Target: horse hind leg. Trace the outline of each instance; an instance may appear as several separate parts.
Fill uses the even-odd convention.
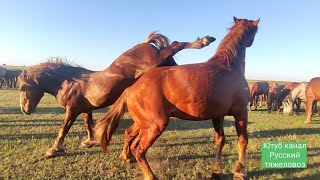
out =
[[[98,146],[99,145],[95,139],[94,136],[93,127],[93,123],[92,112],[88,112],[86,113],[82,113],[85,124],[85,126],[87,133],[87,139],[81,143],[81,147],[89,148],[94,146]]]
[[[136,159],[138,164],[142,171],[144,175],[144,179],[147,180],[151,180],[156,179],[156,177],[150,167],[145,156],[146,153],[149,148],[163,132],[165,129],[168,123],[168,118],[161,118],[161,119],[150,121],[144,121],[140,123],[144,123],[144,129],[140,129],[138,137],[136,138],[134,142],[131,146],[131,150]]]
[[[308,124],[312,122],[311,121],[313,113],[312,107],[313,103],[313,99],[307,99],[306,106],[305,105],[307,119],[306,120],[304,123]]]
[[[129,128],[125,130],[125,143],[122,151],[120,155],[120,159],[124,161],[131,162],[132,160],[130,151],[130,147],[135,138],[138,136],[140,128],[135,124],[129,127]]]
[[[221,179],[222,169],[221,165],[222,159],[221,161],[222,154],[222,150],[225,144],[225,137],[223,127],[223,121],[224,121],[223,117],[218,119],[212,120],[212,121],[215,131],[214,135],[215,139],[216,151],[216,156],[213,165],[213,171],[211,177],[211,178],[216,179]]]
[[[234,169],[234,179],[243,179],[247,176],[246,169],[246,164],[245,160],[246,150],[248,142],[247,125],[248,120],[248,116],[247,111],[244,111],[241,115],[237,116],[235,116],[235,124],[238,137],[238,143],[239,153],[239,157]]]

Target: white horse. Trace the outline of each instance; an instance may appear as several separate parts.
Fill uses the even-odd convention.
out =
[[[293,111],[293,107],[296,100],[297,104],[296,102],[297,107],[296,113],[299,114],[301,101],[302,102],[306,103],[306,101],[307,99],[305,94],[306,88],[308,84],[307,82],[302,82],[294,89],[289,93],[289,95],[284,98],[283,102],[284,110],[283,108],[283,113],[288,115]],[[316,109],[316,101],[314,105]]]

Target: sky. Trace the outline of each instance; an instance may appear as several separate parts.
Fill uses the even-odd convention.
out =
[[[178,64],[187,64],[204,62],[214,55],[219,44],[233,24],[233,16],[254,20],[260,18],[259,29],[253,44],[246,52],[246,78],[253,80],[309,81],[313,77],[320,76],[320,0],[303,1],[299,0],[271,0],[267,1],[255,0],[240,0],[236,1],[226,0],[189,0],[185,1],[173,0],[152,1],[142,0],[131,1],[125,0],[93,1],[77,0],[70,0],[66,1],[60,0],[51,1],[47,0],[30,0],[26,1],[10,0],[0,0],[0,64],[15,65],[34,65],[42,62],[49,57],[58,56],[64,57],[83,67],[94,70],[102,70],[106,68],[123,52],[143,41],[150,32],[157,31],[165,35],[172,41],[193,41],[198,37],[202,37],[206,35],[214,36],[217,40],[209,46],[199,50],[184,50],[178,53],[175,57]]]

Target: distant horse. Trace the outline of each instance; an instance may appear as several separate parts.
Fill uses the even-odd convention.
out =
[[[305,123],[311,123],[313,112],[312,113],[312,108],[314,101],[316,101],[320,100],[320,77],[316,77],[311,79],[306,88],[305,94],[306,96],[306,101],[305,105],[307,118],[306,119]]]
[[[45,157],[53,157],[63,152],[63,141],[70,128],[79,114],[83,113],[83,117],[85,122],[88,138],[81,145],[85,147],[90,147],[96,144],[93,134],[92,126],[93,122],[92,117],[92,110],[106,107],[114,103],[124,90],[131,85],[146,71],[158,66],[171,66],[177,65],[172,56],[179,51],[186,48],[201,48],[208,45],[216,39],[207,36],[192,43],[186,42],[180,42],[174,41],[170,46],[167,37],[156,33],[151,33],[143,43],[137,45],[120,55],[108,68],[103,71],[95,72],[79,67],[75,67],[60,60],[53,62],[42,63],[31,67],[27,70],[23,71],[19,77],[20,85],[20,98],[21,110],[26,114],[31,114],[35,109],[40,100],[43,96],[45,92],[50,94],[56,97],[57,101],[66,111],[64,120],[59,132],[58,136],[54,144],[46,153]],[[154,43],[156,47],[150,44]]]
[[[267,103],[268,102],[269,84],[269,83],[265,81],[261,81],[259,82],[255,82],[251,88],[250,91],[251,100],[250,101],[250,108],[253,105],[255,111],[257,109],[257,105],[258,101],[260,95],[262,95],[260,101],[260,108],[262,105],[263,95],[265,99]]]
[[[307,103],[306,102],[307,100],[305,92],[308,84],[307,82],[302,82],[304,83],[301,83],[289,93],[289,95],[284,98],[283,103],[284,106],[283,113],[289,115],[293,110],[295,104],[296,102],[296,114],[299,114],[300,110],[300,106],[301,102]],[[317,101],[314,101],[313,104],[313,109],[316,110],[317,110]]]
[[[0,89],[4,83],[6,87],[7,90],[10,86],[12,88],[17,87],[16,82],[17,84],[17,78],[20,74],[23,71],[19,70],[11,70],[1,67],[0,68],[0,79],[2,80],[0,85]]]
[[[234,18],[234,24],[227,35],[220,44],[215,55],[206,62],[197,64],[193,64],[171,67],[165,67],[157,68],[144,74],[134,85],[125,90],[120,97],[106,114],[97,123],[95,130],[96,139],[101,141],[101,146],[105,151],[110,141],[112,134],[116,129],[120,119],[127,108],[135,123],[135,127],[126,132],[126,143],[135,157],[139,166],[143,172],[145,179],[154,179],[156,178],[147,161],[145,155],[149,148],[164,131],[169,122],[169,117],[175,117],[183,119],[198,121],[211,119],[215,130],[215,139],[217,150],[215,161],[213,167],[213,178],[222,174],[221,159],[222,149],[225,143],[225,138],[223,128],[224,116],[229,115],[234,116],[236,129],[238,136],[239,158],[236,164],[234,172],[234,177],[242,178],[246,176],[245,159],[246,149],[248,140],[247,129],[247,125],[248,115],[247,106],[250,100],[249,88],[246,80],[244,76],[245,68],[245,49],[253,44],[254,38],[257,31],[259,20],[255,21]],[[129,150],[124,148],[124,154],[128,154]]]
[[[0,67],[0,88],[2,88],[2,86],[5,82],[4,83],[3,77],[5,76],[7,69],[2,67]]]
[[[280,92],[278,100],[278,102],[281,106],[282,104],[282,103],[284,99],[287,95],[289,95],[290,92],[297,87],[300,83],[296,82],[292,82],[288,84],[280,91]],[[294,102],[294,105],[297,105],[297,102]]]
[[[286,86],[284,85],[279,85],[276,83],[274,83],[270,86],[269,91],[268,100],[268,104],[267,109],[268,107],[268,113],[272,112],[270,111],[272,110],[276,111],[280,110],[281,102],[279,101],[280,97],[281,90]]]

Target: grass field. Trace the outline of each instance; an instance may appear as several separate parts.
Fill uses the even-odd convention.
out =
[[[64,115],[63,110],[57,106],[54,98],[46,94],[38,106],[36,113],[29,116],[21,114],[19,106],[19,96],[17,88],[8,90],[0,89],[0,179],[132,179],[142,179],[142,174],[136,163],[130,164],[121,161],[117,158],[122,150],[124,129],[131,124],[130,116],[125,114],[125,120],[122,120],[120,125],[112,140],[108,154],[102,153],[98,147],[83,149],[79,147],[80,143],[86,136],[83,120],[79,118],[70,130],[65,142],[66,154],[52,159],[43,159],[44,153],[54,142]],[[287,116],[275,113],[268,114],[265,108],[249,112],[249,142],[247,152],[247,170],[249,179],[316,179],[320,177],[320,117],[316,116],[312,124],[303,124],[305,117],[304,113],[298,116]],[[205,179],[211,172],[211,167],[215,151],[213,149],[213,129],[210,121],[196,122],[176,120],[173,119],[165,132],[148,151],[147,156],[152,168],[160,179]],[[308,148],[308,169],[261,169],[261,143],[268,141],[306,141]],[[226,143],[223,153],[223,163],[224,179],[232,179],[232,169],[237,158],[237,139],[233,117],[225,117],[225,125]],[[94,120],[100,117],[105,110],[94,111]]]

